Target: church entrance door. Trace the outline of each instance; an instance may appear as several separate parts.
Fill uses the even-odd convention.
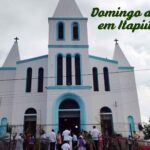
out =
[[[107,107],[103,107],[100,111],[101,124],[102,132],[104,135],[112,135],[113,133],[113,119],[111,109]]]
[[[37,119],[36,110],[32,108],[30,108],[26,110],[24,118],[24,133],[31,133],[34,137],[36,134],[36,121]]]
[[[59,109],[59,129],[62,133],[65,129],[68,129],[77,134],[80,132],[80,111],[78,103],[71,99],[67,99],[65,100],[60,104]]]

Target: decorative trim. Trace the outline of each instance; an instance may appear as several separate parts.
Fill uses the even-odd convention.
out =
[[[77,89],[89,90],[93,87],[92,86],[88,86],[76,85],[70,85],[66,86],[60,85],[56,85],[58,86],[48,86],[47,89],[50,90],[56,90],[61,89],[59,90],[68,89],[76,89],[79,90]]]
[[[118,61],[106,58],[99,57],[95,56],[89,55],[89,57],[94,59],[103,61],[115,64],[118,64]]]
[[[28,59],[22,60],[15,62],[18,64],[20,64],[28,62],[37,60],[41,59],[48,58],[48,55],[45,55],[41,56]]]
[[[16,70],[16,67],[0,67],[0,70]]]
[[[59,109],[59,112],[63,112],[66,111],[64,112],[76,111],[80,111],[80,109]]]
[[[120,66],[119,68],[118,66],[118,69],[123,70],[134,70],[134,67],[132,66],[128,67],[124,66]]]
[[[48,48],[89,48],[89,45],[48,45]]]
[[[88,20],[88,18],[83,17],[85,18],[77,18],[79,17],[75,18],[71,17],[70,18],[64,17],[49,17],[48,20]]]

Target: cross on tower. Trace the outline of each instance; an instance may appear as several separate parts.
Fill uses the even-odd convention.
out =
[[[113,40],[116,42],[117,45],[119,40],[118,39]]]
[[[14,38],[16,42],[20,39],[17,37],[15,38]]]

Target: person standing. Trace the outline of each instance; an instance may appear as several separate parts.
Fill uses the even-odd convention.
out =
[[[78,143],[77,135],[73,133],[73,134],[72,140],[73,150],[77,150],[77,141]]]
[[[100,132],[99,132],[97,128],[96,130],[96,126],[93,126],[93,128],[91,132],[92,139],[94,142],[93,148],[94,150],[98,150],[98,141]]]
[[[34,136],[29,133],[28,136],[27,141],[28,139],[27,150],[34,150],[35,143],[35,139]]]
[[[46,140],[47,138],[44,130],[42,130],[40,138],[40,150],[46,150],[47,146],[46,148]]]
[[[17,134],[16,139],[15,137],[16,142],[16,146],[15,150],[23,150],[23,139],[21,135],[22,134]]]
[[[129,135],[127,140],[128,144],[128,146],[129,150],[132,150],[133,139],[132,139],[131,135]]]
[[[86,148],[85,149],[86,142],[81,134],[79,137],[77,147],[78,145],[78,150],[85,150]]]
[[[72,137],[70,133],[69,137],[69,141],[70,149],[72,150]]]
[[[66,129],[65,129],[62,134],[63,138],[63,141],[65,141],[69,142],[70,140],[70,132],[71,134],[70,130]]]
[[[61,150],[62,141],[62,137],[60,132],[58,131],[57,135],[56,136],[57,148],[57,150]]]
[[[55,150],[56,139],[56,135],[54,131],[54,130],[53,128],[49,136],[50,144],[50,150]]]

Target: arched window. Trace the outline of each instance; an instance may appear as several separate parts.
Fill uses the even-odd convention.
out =
[[[25,114],[37,114],[36,110],[33,108],[28,108],[25,112]]]
[[[112,113],[111,109],[107,107],[102,107],[100,111],[100,113]]]
[[[26,84],[26,92],[31,92],[32,78],[32,68],[28,68],[27,71]]]
[[[128,116],[128,121],[129,131],[132,135],[133,131],[135,131],[134,120],[133,116]]]
[[[105,91],[110,91],[110,87],[109,78],[109,74],[108,69],[109,68],[105,67],[103,68],[104,78]]]
[[[94,91],[99,91],[98,77],[98,72],[96,67],[93,67],[92,71],[93,73],[93,87]]]
[[[80,66],[81,68],[80,60],[80,56],[81,55],[77,54],[75,56],[75,81],[76,85],[81,85],[81,69]]]
[[[38,75],[38,92],[43,92],[43,81],[44,73],[44,69],[43,68],[39,68]]]
[[[58,55],[57,58],[57,85],[62,85],[63,83],[63,59],[62,55]]]
[[[73,33],[72,37],[73,35],[73,40],[79,40],[79,26],[77,22],[74,22],[72,25],[72,35]]]
[[[68,85],[72,85],[72,68],[71,55],[67,55],[66,58],[66,84]]]
[[[58,25],[58,29],[57,30],[58,34],[57,32],[58,35],[57,36],[59,41],[60,40],[64,40],[64,23],[63,22],[59,22]]]

